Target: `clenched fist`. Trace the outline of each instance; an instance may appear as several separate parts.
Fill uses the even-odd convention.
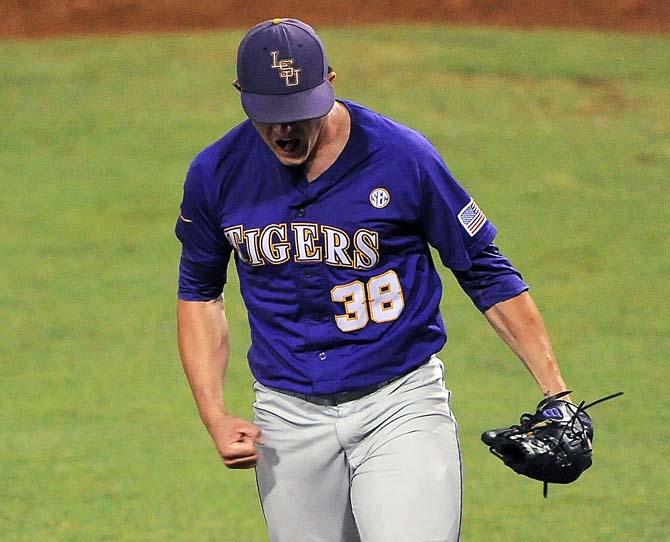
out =
[[[260,429],[252,423],[241,418],[225,415],[209,425],[208,430],[226,466],[232,469],[242,469],[255,467],[258,456],[256,445],[263,445]]]

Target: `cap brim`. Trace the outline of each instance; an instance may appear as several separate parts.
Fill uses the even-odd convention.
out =
[[[334,89],[330,81],[326,80],[312,89],[294,93],[281,95],[271,95],[255,94],[242,91],[241,96],[242,107],[249,118],[253,121],[263,123],[284,123],[321,117],[329,113],[334,104],[335,98]]]

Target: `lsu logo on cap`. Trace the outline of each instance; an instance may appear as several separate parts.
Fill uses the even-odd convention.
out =
[[[279,70],[279,75],[284,81],[287,87],[295,86],[299,85],[301,68],[293,68],[293,58],[287,59],[279,59],[279,51],[272,51],[271,53],[272,61],[271,68]]]
[[[379,209],[386,207],[390,201],[390,195],[388,191],[384,188],[379,187],[372,190],[369,197],[369,200],[372,206]]]

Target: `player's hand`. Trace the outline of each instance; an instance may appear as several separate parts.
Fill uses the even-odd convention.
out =
[[[260,428],[254,424],[243,419],[231,416],[223,416],[215,426],[210,428],[210,432],[217,448],[226,466],[232,469],[240,469],[251,468],[255,466],[258,458],[257,444],[263,444]]]

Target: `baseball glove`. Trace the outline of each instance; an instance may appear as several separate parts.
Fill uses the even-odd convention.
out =
[[[546,398],[538,404],[535,414],[526,413],[521,416],[519,424],[505,428],[489,430],[482,434],[481,439],[489,448],[490,452],[519,474],[544,482],[544,494],[546,498],[548,483],[568,484],[574,482],[592,463],[592,444],[594,436],[593,422],[585,410],[598,403],[619,396],[622,392],[605,397],[585,406],[583,401],[579,406],[560,399],[572,392],[566,391]]]

